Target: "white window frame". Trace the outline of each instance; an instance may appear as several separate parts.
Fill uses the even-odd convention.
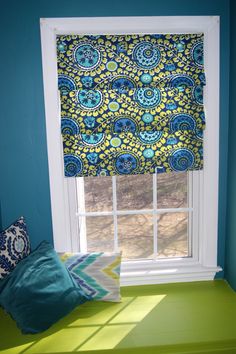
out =
[[[204,102],[207,123],[204,135],[204,169],[197,173],[199,177],[193,179],[199,186],[199,200],[194,199],[200,211],[198,217],[199,221],[198,238],[195,242],[194,249],[198,249],[195,257],[171,260],[167,259],[159,261],[141,261],[123,262],[121,273],[121,285],[153,284],[158,283],[208,280],[213,279],[216,273],[222,269],[217,264],[218,216],[218,185],[219,163],[219,21],[219,16],[174,16],[158,17],[145,17],[54,18],[40,19],[42,51],[47,140],[50,186],[54,247],[59,252],[78,250],[78,237],[73,236],[77,231],[77,223],[74,213],[77,208],[75,190],[75,178],[64,178],[64,172],[63,155],[60,128],[59,100],[57,84],[57,68],[56,35],[61,34],[88,34],[95,35],[99,34],[152,33],[204,33],[204,58],[207,83],[204,92]]]

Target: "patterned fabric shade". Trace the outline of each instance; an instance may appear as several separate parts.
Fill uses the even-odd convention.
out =
[[[61,128],[63,140],[65,176],[86,176],[136,174],[176,171],[196,170],[203,168],[203,132],[205,125],[205,119],[203,103],[203,88],[205,81],[203,62],[203,34],[154,34],[150,35],[105,35],[95,36],[63,35],[57,36],[58,66],[58,83],[61,100]]]

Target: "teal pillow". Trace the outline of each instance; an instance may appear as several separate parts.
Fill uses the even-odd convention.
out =
[[[77,306],[85,302],[89,298],[78,285],[74,282],[66,268],[59,258],[50,244],[44,241],[27,257],[23,259],[9,275],[0,281],[0,304],[13,318],[23,333],[37,333],[45,330],[61,318],[66,315]]]

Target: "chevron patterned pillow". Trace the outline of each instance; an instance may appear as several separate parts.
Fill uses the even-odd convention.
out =
[[[117,302],[121,301],[120,292],[120,275],[121,253],[97,253],[63,253],[60,257],[76,282],[81,286],[86,294],[91,296],[95,300]]]

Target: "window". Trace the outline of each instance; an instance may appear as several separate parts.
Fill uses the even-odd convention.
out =
[[[159,282],[212,279],[216,272],[220,270],[217,266],[218,160],[218,143],[219,115],[218,100],[219,78],[219,17],[199,17],[88,18],[58,19],[41,19],[41,26],[44,83],[50,180],[54,242],[57,251],[88,251],[97,249],[97,235],[103,233],[104,240],[100,239],[103,249],[108,251],[118,248],[119,243],[124,251],[121,280],[123,284],[137,284]],[[106,182],[99,196],[92,193],[94,183],[102,183],[97,177],[95,182],[91,179],[74,178],[66,179],[63,175],[63,171],[59,113],[59,101],[57,91],[56,34],[147,33],[191,33],[204,32],[205,42],[205,67],[207,79],[205,94],[207,124],[204,141],[204,170],[178,174],[177,178],[174,174],[147,175],[123,177],[104,177]],[[174,178],[175,190],[181,192],[175,203],[168,186],[168,196],[163,196],[164,191]],[[133,234],[139,234],[140,245],[131,248]],[[132,187],[141,184],[140,194],[132,192]],[[128,188],[128,198],[122,197]],[[137,198],[143,199],[141,205]]]
[[[79,230],[75,230],[75,240],[78,244],[77,251],[88,252],[114,251],[122,250],[123,260],[192,257],[192,229],[193,223],[192,212],[193,187],[192,185],[193,173],[173,173],[164,174],[119,176],[94,178],[92,177],[76,179],[77,204],[78,208],[76,212]]]

